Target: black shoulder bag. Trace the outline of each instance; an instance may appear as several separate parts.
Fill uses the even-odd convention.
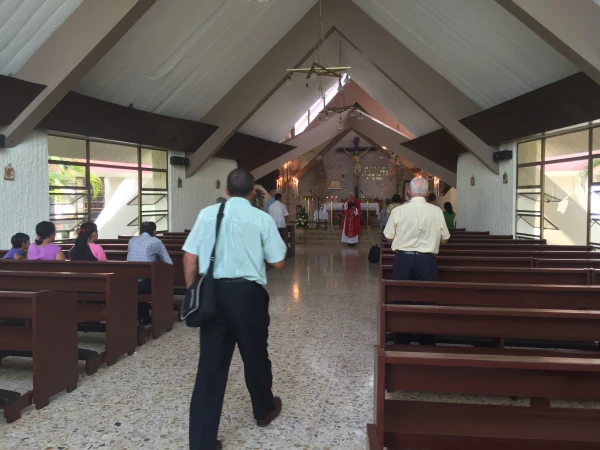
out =
[[[215,241],[210,260],[209,268],[204,276],[200,276],[190,287],[186,292],[182,308],[182,320],[185,319],[187,326],[196,328],[204,326],[216,317],[217,313],[217,289],[215,280],[213,274],[216,248],[224,210],[225,202],[220,207],[218,212],[216,226]]]
[[[376,244],[371,247],[369,252],[368,254],[368,258],[369,262],[374,263],[378,263],[380,260],[380,247]]]

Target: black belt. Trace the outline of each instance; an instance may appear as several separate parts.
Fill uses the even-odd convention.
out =
[[[435,255],[432,253],[425,253],[413,251],[406,251],[399,250],[395,251],[395,254],[400,254],[417,255]]]
[[[254,283],[254,281],[245,279],[246,278],[224,278],[220,279],[216,279],[216,281],[220,282],[229,283],[241,283],[245,282],[250,283]]]

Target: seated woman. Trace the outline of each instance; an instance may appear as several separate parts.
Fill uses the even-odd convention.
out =
[[[56,235],[56,229],[54,224],[48,221],[44,221],[37,224],[36,231],[37,236],[33,245],[29,247],[27,256],[29,260],[66,260],[65,256],[61,249],[61,247],[53,243]]]
[[[98,238],[98,229],[95,223],[91,222],[86,222],[81,225],[79,233],[74,245],[70,252],[70,259],[73,261],[108,261],[104,251],[101,246],[95,243]]]
[[[11,239],[12,248],[5,254],[4,259],[22,260],[27,258],[25,253],[28,249],[30,245],[30,239],[28,235],[23,233],[16,233]]]
[[[444,217],[448,230],[454,230],[456,227],[456,215],[453,211],[453,207],[451,203],[447,201],[444,205],[444,212],[443,210]]]

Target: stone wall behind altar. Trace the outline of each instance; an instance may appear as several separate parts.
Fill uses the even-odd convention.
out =
[[[363,169],[363,174],[360,179],[359,188],[365,196],[384,199],[392,196],[392,189],[382,180],[376,180],[379,171],[385,171],[389,166],[389,157],[378,151],[372,151],[361,158],[361,165]],[[325,190],[324,196],[337,196],[341,199],[346,197],[349,192],[354,192],[354,177],[352,173],[353,167],[351,158],[343,152],[339,152],[334,149],[328,152],[323,158],[327,182],[327,186],[331,186],[331,181],[340,181],[341,190]],[[302,197],[312,195],[309,190],[316,192],[316,179],[317,167],[315,166],[299,179],[298,194],[298,203],[306,207],[307,203]],[[311,202],[310,209],[312,213],[316,207],[316,202]],[[379,177],[384,177],[384,173],[380,173]],[[342,181],[342,175],[346,177]]]

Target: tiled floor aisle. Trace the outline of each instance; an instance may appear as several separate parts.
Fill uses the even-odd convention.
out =
[[[284,407],[282,415],[270,427],[258,429],[252,419],[250,400],[245,387],[241,362],[237,353],[232,364],[219,435],[225,449],[363,449],[365,445],[365,424],[372,420],[373,370],[373,346],[376,341],[377,266],[367,262],[365,249],[357,250],[334,246],[298,247],[296,257],[282,272],[270,271],[268,288],[271,298],[270,352],[274,370],[274,392],[282,397]],[[102,368],[93,376],[82,379],[76,392],[55,397],[47,407],[39,411],[29,408],[20,420],[10,425],[0,421],[0,449],[111,449],[187,449],[188,404],[192,389],[198,356],[197,332],[180,325],[172,332],[141,347],[134,356],[122,358],[115,366]]]

